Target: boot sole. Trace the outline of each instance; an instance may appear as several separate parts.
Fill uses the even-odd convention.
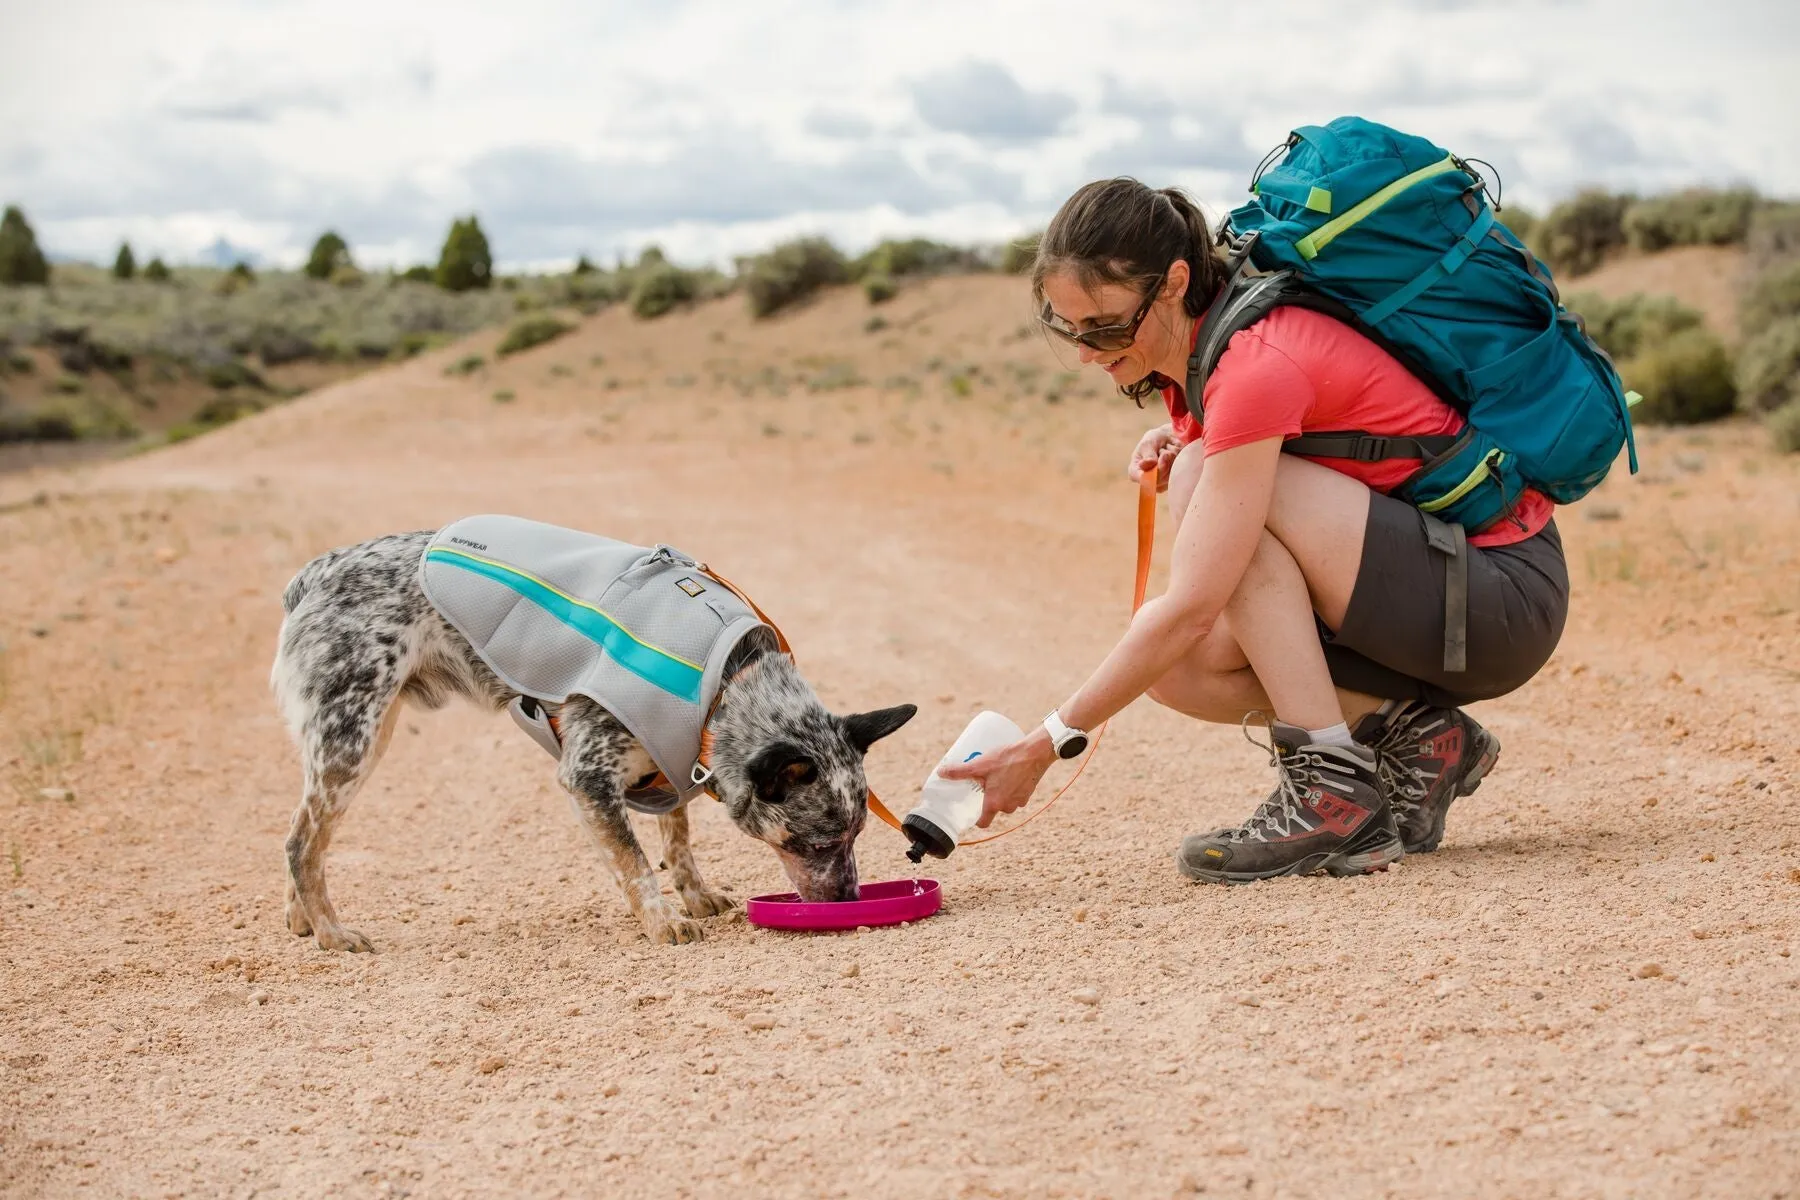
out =
[[[1183,859],[1177,858],[1178,868],[1183,875],[1198,882],[1235,884],[1246,884],[1274,878],[1308,875],[1321,872],[1337,877],[1346,877],[1383,871],[1403,857],[1407,851],[1397,837],[1390,841],[1360,850],[1347,851],[1342,849],[1313,855],[1282,868],[1257,872],[1209,871],[1190,867]]]
[[[1477,761],[1468,771],[1452,796],[1438,812],[1427,836],[1415,845],[1406,847],[1407,853],[1429,853],[1435,851],[1441,842],[1448,813],[1455,799],[1471,795],[1477,791],[1483,779],[1496,765],[1501,746],[1496,736],[1482,727]]]

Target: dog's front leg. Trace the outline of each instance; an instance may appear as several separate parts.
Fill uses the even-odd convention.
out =
[[[736,907],[736,901],[725,894],[711,890],[702,878],[692,855],[689,838],[689,819],[686,805],[658,817],[659,828],[663,841],[665,862],[670,871],[673,884],[683,899],[686,910],[691,917],[701,918],[724,913]]]
[[[652,940],[672,944],[695,942],[704,936],[700,922],[681,915],[661,892],[659,882],[630,826],[620,776],[628,753],[637,745],[629,733],[598,705],[576,697],[562,711],[564,740],[558,779],[568,792],[577,814],[600,850],[634,915]]]

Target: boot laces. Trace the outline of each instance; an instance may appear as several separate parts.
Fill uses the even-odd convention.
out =
[[[1370,747],[1375,753],[1378,781],[1397,819],[1417,811],[1430,792],[1422,769],[1401,753],[1402,747],[1417,740],[1411,729],[1413,713],[1406,709],[1398,710]]]
[[[1234,842],[1287,836],[1297,824],[1306,829],[1313,828],[1302,817],[1302,789],[1306,782],[1317,784],[1323,781],[1318,768],[1325,763],[1320,756],[1299,751],[1286,755],[1281,754],[1273,734],[1272,724],[1268,715],[1258,711],[1245,714],[1239,725],[1247,741],[1268,753],[1270,762],[1277,770],[1277,787],[1240,827],[1223,831],[1223,836]],[[1260,717],[1269,731],[1269,741],[1260,741],[1251,734],[1248,723],[1251,717]]]

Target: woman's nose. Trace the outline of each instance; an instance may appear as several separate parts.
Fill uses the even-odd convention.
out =
[[[1077,344],[1079,363],[1086,365],[1096,360],[1100,352],[1082,343]]]

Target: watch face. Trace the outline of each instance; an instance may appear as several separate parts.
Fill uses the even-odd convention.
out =
[[[1065,739],[1057,749],[1059,759],[1071,759],[1080,755],[1088,748],[1089,738],[1086,734],[1075,733]]]

